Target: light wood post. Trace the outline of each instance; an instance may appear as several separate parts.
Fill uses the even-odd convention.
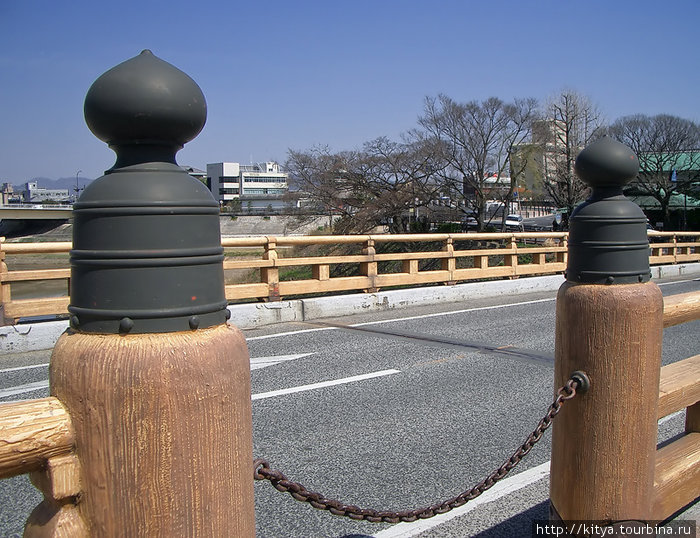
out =
[[[49,458],[42,470],[33,472],[30,476],[32,483],[44,494],[44,501],[33,510],[25,526],[23,538],[86,538],[90,536],[89,530],[77,506],[77,500],[82,493],[81,469],[78,458],[73,454]]]
[[[261,269],[261,276],[262,280],[268,287],[268,301],[280,301],[279,284],[279,268],[275,266]],[[268,237],[265,246],[265,250],[262,258],[274,262],[279,257],[276,249],[277,245],[276,239],[273,237]]]
[[[629,148],[605,137],[583,150],[576,161],[576,174],[593,187],[592,196],[572,213],[566,279],[557,296],[555,350],[555,387],[562,386],[574,371],[584,371],[590,379],[590,390],[567,402],[553,424],[550,476],[550,500],[553,519],[593,521],[602,525],[623,521],[648,521],[653,519],[654,477],[657,431],[657,417],[663,322],[663,299],[659,288],[650,280],[646,219],[640,208],[622,195],[622,186],[636,177],[639,162]]]
[[[550,487],[551,504],[562,519],[603,521],[646,520],[651,519],[657,430],[657,411],[662,332],[663,302],[661,292],[653,282],[614,286],[575,284],[566,282],[559,291],[556,310],[555,387],[563,385],[573,371],[582,370],[590,377],[591,389],[566,404],[553,424]]]
[[[454,242],[452,237],[448,237],[445,241],[443,248],[444,252],[448,253],[449,257],[441,259],[441,269],[444,271],[448,271],[450,276],[445,283],[447,285],[453,285],[456,283],[454,277],[454,273],[456,269],[456,259],[454,256]]]
[[[378,271],[378,267],[377,263],[374,259],[376,252],[374,239],[368,239],[365,244],[362,250],[362,255],[367,256],[371,260],[360,264],[360,274],[367,277],[368,285],[364,292],[369,293],[376,293],[378,289],[376,282]]]
[[[517,240],[515,236],[511,235],[509,242],[509,248],[513,253],[504,256],[504,264],[511,267],[512,269],[511,275],[508,277],[511,279],[517,278],[518,256],[518,249]]]
[[[254,537],[252,443],[249,356],[243,336],[237,329],[222,326],[190,332],[123,335],[105,335],[68,332],[61,336],[53,352],[50,369],[51,391],[69,411],[75,432],[77,452],[83,471],[83,493],[79,507],[94,536],[225,536]]]
[[[5,325],[14,324],[15,319],[7,318],[5,315],[5,311],[11,300],[11,284],[6,278],[9,272],[6,262],[6,253],[2,248],[4,245],[5,238],[0,236],[0,302],[1,300],[0,309],[0,324]]]

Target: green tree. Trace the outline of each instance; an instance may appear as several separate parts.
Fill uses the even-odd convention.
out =
[[[691,120],[664,114],[653,116],[639,114],[619,118],[610,126],[609,134],[632,149],[638,156],[640,163],[640,171],[632,187],[638,194],[650,196],[658,201],[663,216],[664,228],[668,230],[670,223],[670,202],[673,195],[690,193],[693,186],[700,178],[700,126]]]

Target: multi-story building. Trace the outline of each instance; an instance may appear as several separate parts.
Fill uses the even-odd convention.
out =
[[[39,187],[36,181],[26,182],[26,187],[23,193],[23,201],[27,203],[40,203],[49,201],[58,202],[66,202],[70,201],[70,197],[68,189],[47,189]]]
[[[223,204],[232,201],[239,200],[244,208],[264,208],[270,206],[276,209],[283,205],[281,198],[288,190],[288,176],[275,161],[248,165],[232,162],[217,163],[207,164],[207,183],[215,198]]]

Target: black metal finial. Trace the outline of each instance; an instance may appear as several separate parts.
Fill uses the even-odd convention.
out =
[[[145,50],[139,55],[109,70],[95,81],[85,97],[85,116],[88,127],[117,153],[116,165],[84,190],[73,211],[73,249],[71,253],[71,326],[78,331],[100,333],[132,333],[190,331],[225,323],[227,314],[223,274],[223,250],[221,246],[218,205],[205,185],[184,172],[175,162],[175,153],[201,131],[206,119],[206,103],[200,88],[189,76]]]
[[[150,50],[144,50],[137,56],[118,65],[101,75],[89,89],[83,106],[86,123],[95,136],[108,144],[117,154],[116,168],[139,162],[158,161],[175,163],[175,154],[183,145],[197,136],[205,124],[207,112],[205,98],[199,86],[187,75],[170,64],[154,56]]]
[[[622,188],[636,177],[639,167],[638,158],[630,148],[608,137],[604,137],[591,144],[582,151],[576,160],[575,169],[579,177],[592,188],[592,193],[588,200],[576,208],[570,217],[569,251],[566,277],[568,281],[601,284],[623,284],[649,281],[650,276],[649,261],[649,247],[646,229],[646,217],[639,207],[623,195]]]

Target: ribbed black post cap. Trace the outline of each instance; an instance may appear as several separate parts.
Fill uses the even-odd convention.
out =
[[[608,137],[604,137],[587,146],[576,159],[575,170],[579,177],[592,188],[591,196],[574,210],[570,219],[569,252],[566,276],[568,281],[601,284],[623,284],[649,281],[650,276],[649,261],[649,247],[646,229],[646,216],[636,204],[624,196],[621,189],[636,177],[639,167],[638,158],[630,148]]]
[[[227,317],[219,221],[219,207],[206,186],[186,173],[176,164],[175,153],[201,131],[206,120],[206,104],[202,91],[188,75],[147,51],[112,68],[97,79],[88,91],[84,107],[86,122],[96,136],[107,143],[118,154],[115,165],[86,188],[74,206],[73,247],[71,254],[71,298],[69,307],[72,328],[82,332],[107,333],[135,333],[189,331],[225,323]]]

